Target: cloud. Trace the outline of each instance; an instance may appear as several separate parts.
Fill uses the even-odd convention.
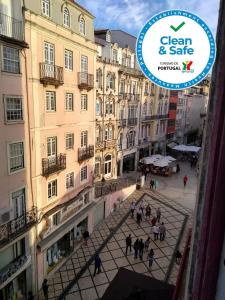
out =
[[[155,14],[163,10],[174,9],[181,9],[188,10],[198,15],[205,20],[215,34],[216,30],[219,5],[219,0],[206,0],[202,1],[196,0],[147,0],[91,0],[78,0],[79,3],[89,10],[96,17],[95,24],[95,28],[100,28],[121,29],[137,36],[142,27],[149,18]]]

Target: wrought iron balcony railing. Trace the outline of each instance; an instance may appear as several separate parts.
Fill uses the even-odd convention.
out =
[[[120,65],[120,67],[119,71],[125,74],[129,74],[136,77],[144,77],[144,74],[139,70],[135,68],[128,67],[123,65]]]
[[[0,225],[0,247],[4,246],[6,244],[17,237],[18,236],[22,234],[28,230],[36,223],[37,219],[37,208],[33,207],[31,210],[27,211],[23,214],[15,219],[11,220],[4,224]]]
[[[31,256],[22,255],[6,266],[5,268],[0,271],[0,289],[4,288],[7,284],[19,275],[31,262]]]
[[[61,85],[64,83],[63,72],[63,68],[58,66],[45,63],[40,63],[40,82],[46,85],[49,84],[57,86]]]
[[[49,175],[60,171],[65,169],[66,167],[66,154],[59,154],[59,155],[47,158],[43,158],[42,161],[42,175],[45,176],[49,176]]]
[[[104,149],[105,145],[104,141],[97,141],[95,144],[95,150],[100,150]]]
[[[128,125],[132,126],[136,126],[137,124],[137,118],[128,118]]]
[[[78,151],[78,162],[83,162],[83,161],[93,157],[94,155],[94,145],[90,145],[88,146],[83,148],[79,148]]]
[[[4,38],[22,42],[25,43],[24,40],[24,23],[22,20],[18,20],[2,13],[0,13],[0,39],[4,39]]]
[[[78,87],[81,91],[82,90],[84,89],[89,91],[90,90],[94,88],[94,76],[93,74],[89,74],[84,72],[78,72]]]
[[[116,147],[116,145],[117,141],[114,139],[110,140],[106,140],[105,143],[105,148],[112,148]]]

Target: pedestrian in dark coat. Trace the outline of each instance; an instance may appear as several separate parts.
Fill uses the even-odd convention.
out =
[[[155,226],[157,220],[156,217],[153,217],[151,221],[152,228],[154,226]]]
[[[95,256],[95,264],[94,275],[93,275],[94,277],[96,275],[96,271],[98,271],[98,275],[101,271],[101,266],[102,262],[101,259],[98,254]]]
[[[42,288],[44,296],[46,300],[48,299],[48,288],[47,279],[44,279],[43,283],[42,284]]]
[[[145,242],[144,245],[145,251],[148,251],[149,246],[150,242],[150,237],[148,237]]]
[[[181,252],[178,250],[176,252],[176,257],[175,255],[176,259],[176,262],[179,266],[182,256]]]
[[[159,228],[160,236],[160,241],[163,241],[165,238],[166,232],[166,228],[163,222],[162,222]]]
[[[144,246],[143,239],[140,239],[139,244],[139,257],[142,261],[143,260],[143,256]]]
[[[138,238],[135,242],[133,248],[134,246],[134,251],[135,255],[134,258],[136,259],[138,255],[139,247],[139,240]]]
[[[131,251],[132,241],[131,234],[129,234],[129,235],[126,239],[126,257],[127,255],[128,248],[129,248],[131,253],[132,249]]]
[[[149,262],[149,267],[150,269],[152,265],[154,260],[154,251],[155,250],[151,249],[147,257],[147,258]]]
[[[161,211],[159,207],[156,211],[156,213],[157,221],[160,222],[161,215]]]
[[[150,218],[151,214],[151,208],[149,204],[148,204],[146,208],[146,219],[149,218]]]

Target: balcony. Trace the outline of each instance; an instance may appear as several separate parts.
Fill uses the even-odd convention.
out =
[[[165,114],[161,115],[157,115],[157,119],[168,119],[169,118],[169,114]]]
[[[48,84],[57,86],[62,85],[63,85],[64,81],[63,76],[63,68],[58,66],[45,63],[40,63],[40,82],[44,84],[44,85],[48,85]]]
[[[108,148],[115,148],[117,143],[118,142],[114,139],[112,140],[106,140],[105,142],[105,146],[106,150]]]
[[[94,76],[93,74],[89,74],[84,72],[78,72],[78,88],[81,90],[86,90],[88,91],[94,88]]]
[[[55,156],[47,158],[43,158],[42,161],[42,175],[45,176],[49,176],[49,175],[60,171],[65,169],[66,167],[66,154],[60,154],[57,156]]]
[[[95,144],[95,150],[103,150],[105,146],[104,141],[97,141]]]
[[[28,48],[28,44],[24,41],[24,23],[22,20],[18,20],[7,15],[0,13],[0,40],[24,47]]]
[[[146,116],[142,116],[142,122],[146,122],[155,120],[156,118],[156,116],[154,115],[149,116],[151,115],[144,115]]]
[[[84,148],[79,148],[78,151],[78,161],[79,163],[83,162],[83,161],[93,157],[94,155],[94,145],[90,145]]]
[[[12,262],[6,266],[3,270],[0,271],[0,290],[5,287],[8,283],[14,279],[22,272],[31,264],[31,256],[28,256],[24,255],[17,258]]]
[[[0,247],[1,247],[13,240],[20,235],[24,233],[28,230],[36,223],[37,219],[37,211],[36,207],[33,207],[33,208],[22,215],[2,225],[0,225]]]
[[[144,77],[144,74],[139,70],[135,68],[128,67],[123,65],[121,65],[119,71],[121,73],[127,74],[131,75],[135,77]]]
[[[137,124],[137,118],[128,118],[128,125],[131,126],[136,126]]]
[[[118,122],[118,126],[123,127],[125,127],[127,122],[127,120],[125,119],[119,119]]]

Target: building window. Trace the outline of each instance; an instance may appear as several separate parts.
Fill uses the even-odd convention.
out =
[[[84,197],[84,205],[88,204],[90,201],[90,197],[89,192],[85,194]]]
[[[117,62],[118,52],[116,49],[113,49],[112,56],[113,61],[116,62]]]
[[[73,133],[69,133],[67,134],[66,135],[66,150],[72,150],[74,147],[74,135]]]
[[[88,131],[82,131],[81,134],[81,147],[87,147],[88,141]]]
[[[147,112],[147,105],[146,101],[143,105],[142,116],[146,116]]]
[[[66,189],[69,189],[74,187],[74,172],[69,172],[71,173],[66,174]]]
[[[16,218],[20,217],[24,215],[25,215],[26,209],[25,189],[26,188],[23,188],[21,189],[16,191],[12,193],[12,199],[13,213],[13,217]]]
[[[88,98],[87,94],[81,94],[81,110],[86,110],[87,112],[88,108]]]
[[[63,22],[64,26],[69,27],[70,27],[70,15],[69,11],[67,7],[64,8],[63,17]]]
[[[20,66],[19,55],[19,51],[18,49],[5,46],[3,46],[3,70],[1,71],[12,73],[20,73]]]
[[[131,56],[129,56],[131,55],[127,56],[127,64],[126,62],[127,67],[131,67]]]
[[[69,70],[73,70],[73,52],[69,50],[65,49],[65,69]]]
[[[15,142],[17,143],[13,143],[9,144],[9,159],[10,173],[12,173],[16,171],[24,168],[24,146],[23,142]]]
[[[126,54],[124,52],[122,55],[122,65],[125,66],[126,66]]]
[[[48,137],[47,140],[47,157],[49,158],[53,157],[54,158],[56,157],[57,149],[57,137]]]
[[[96,88],[102,88],[102,71],[100,68],[96,70]]]
[[[46,42],[44,44],[45,61],[45,63],[50,65],[54,65],[55,57],[55,48],[54,44],[53,44]],[[54,68],[53,67],[49,70],[50,74],[48,75],[53,76],[54,72]]]
[[[121,80],[120,83],[120,92],[121,94],[125,93],[125,80]]]
[[[96,116],[100,116],[101,114],[101,100],[97,99],[96,102]]]
[[[110,43],[111,43],[111,35],[110,31],[107,31],[106,36],[106,41]]]
[[[21,97],[11,96],[7,96],[4,98],[5,112],[6,122],[12,122],[23,121],[23,112],[22,99]]]
[[[112,169],[112,157],[111,155],[107,155],[105,158],[104,167],[104,173],[107,177],[107,175],[111,175]]]
[[[114,110],[113,108],[114,104],[112,100],[110,102],[109,99],[106,103],[106,114],[113,114]]]
[[[131,119],[136,118],[136,114],[137,110],[136,106],[132,105],[131,104],[128,108],[128,119]]]
[[[42,0],[42,14],[46,16],[50,17],[50,0]]]
[[[81,34],[85,35],[85,22],[84,18],[81,18],[79,22],[79,30]]]
[[[54,180],[49,182],[48,185],[48,199],[50,199],[57,196],[57,179]]]
[[[132,131],[128,133],[127,140],[127,148],[132,147],[135,145],[135,131]]]
[[[100,137],[101,131],[101,127],[99,126],[96,127],[96,132],[95,136],[96,142],[97,143],[101,141]]]
[[[61,218],[61,211],[60,211],[56,213],[52,216],[52,222],[53,226],[58,226],[60,224]]]
[[[110,127],[106,127],[105,132],[105,140],[112,140],[113,136],[113,130],[112,126],[108,126]]]
[[[46,91],[46,111],[53,112],[57,111],[56,110],[56,95],[54,91]]]
[[[82,181],[87,180],[87,166],[85,166],[81,168],[80,179]]]
[[[71,93],[66,93],[65,96],[65,101],[66,111],[73,111],[73,94]]]
[[[107,78],[107,88],[114,89],[115,87],[115,74],[111,73],[108,73]]]
[[[97,157],[95,160],[95,168],[94,173],[96,177],[100,176],[101,172],[101,158]]]

